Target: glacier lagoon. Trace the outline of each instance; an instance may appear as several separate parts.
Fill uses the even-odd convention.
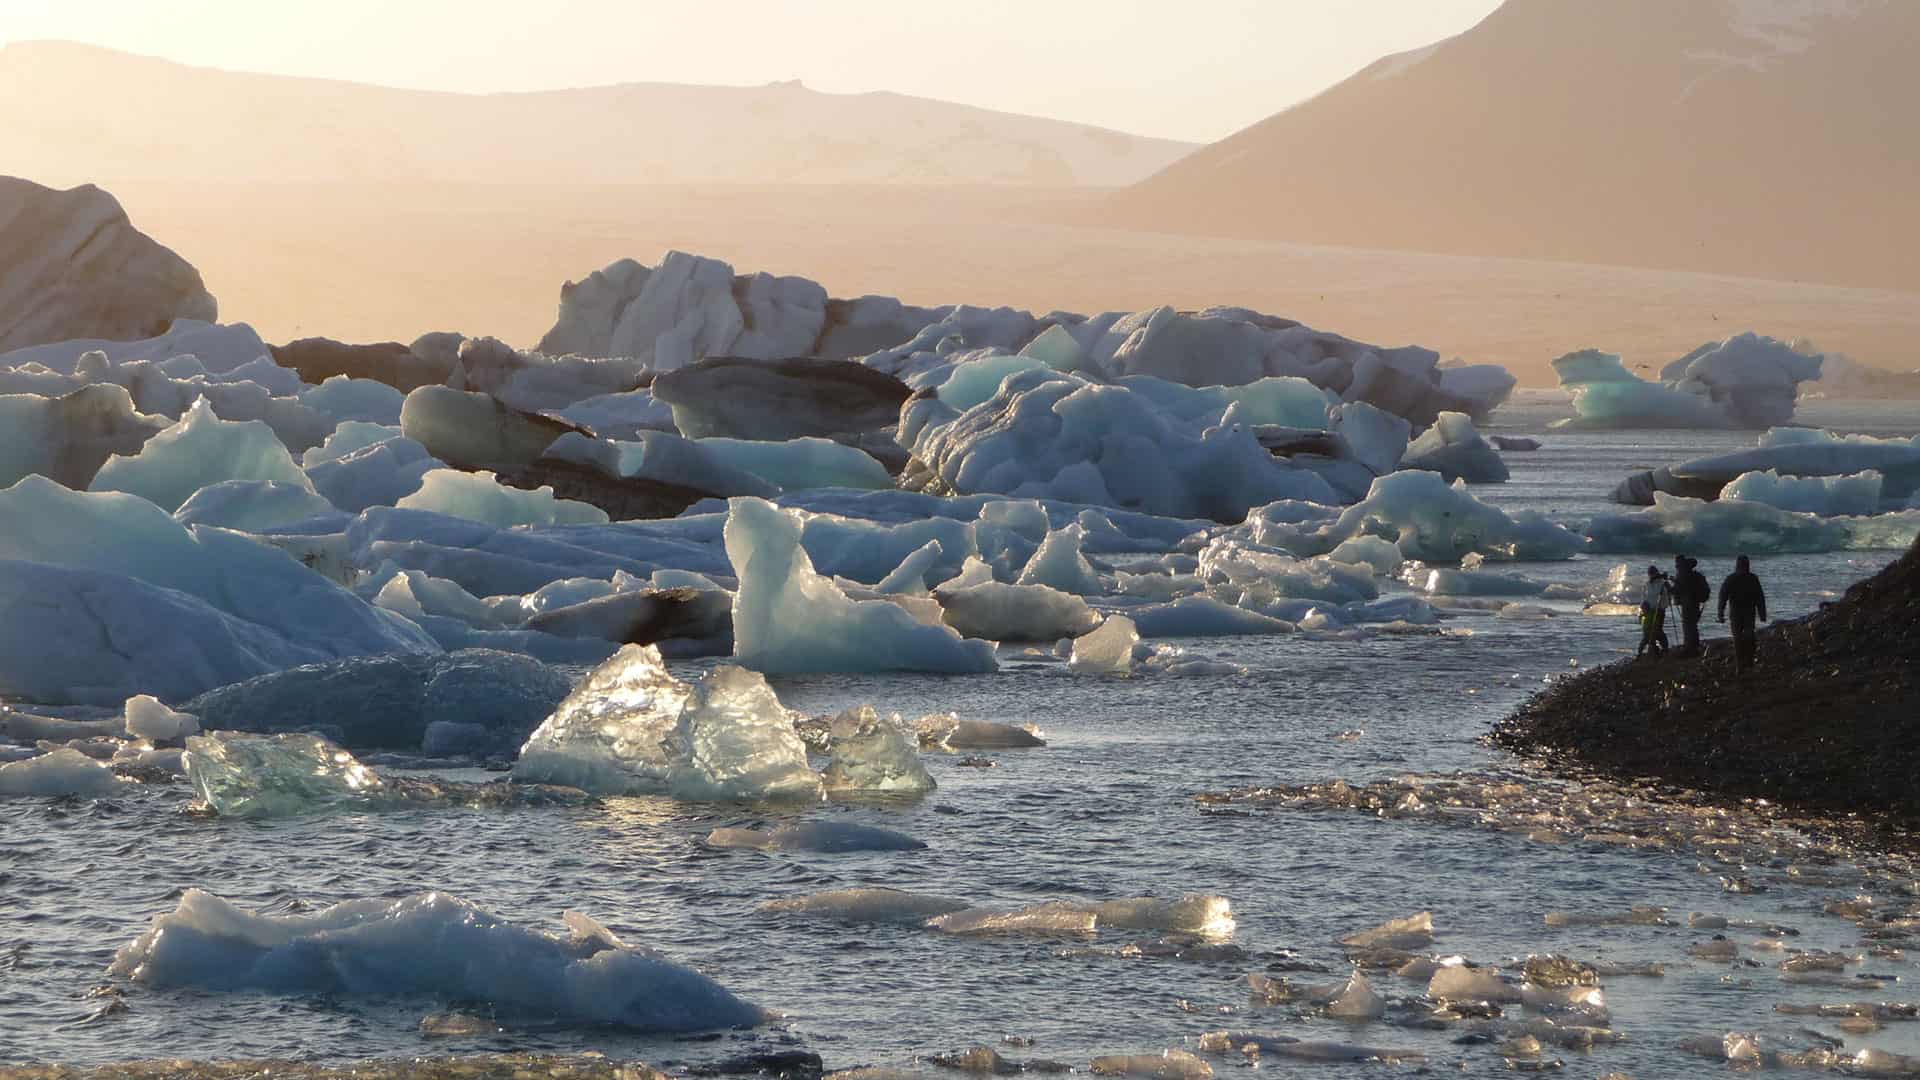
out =
[[[1368,970],[1385,1016],[1326,1016],[1313,991],[1349,983],[1345,937],[1422,910],[1433,912],[1435,941],[1416,950],[1520,971],[1519,957],[1555,952],[1598,964],[1611,1025],[1626,1041],[1585,1050],[1545,1044],[1536,1060],[1564,1059],[1570,1075],[1692,1076],[1726,1067],[1684,1047],[1689,1039],[1759,1032],[1761,1047],[1808,1049],[1806,1029],[1896,1054],[1920,1054],[1920,1025],[1894,1022],[1861,1035],[1774,1006],[1913,1000],[1911,960],[1865,953],[1857,925],[1823,908],[1867,892],[1899,906],[1913,866],[1877,856],[1836,862],[1814,841],[1754,824],[1747,832],[1783,853],[1730,866],[1707,851],[1536,836],[1477,825],[1482,813],[1392,815],[1195,798],[1250,787],[1390,780],[1404,773],[1513,778],[1513,760],[1476,740],[1547,677],[1614,659],[1635,643],[1631,620],[1587,615],[1549,590],[1523,600],[1551,617],[1506,619],[1462,607],[1434,633],[1341,638],[1310,633],[1181,641],[1189,657],[1223,665],[1207,675],[1076,676],[1064,661],[1003,647],[997,675],[820,675],[771,678],[782,705],[817,717],[870,703],[882,711],[1038,725],[1047,746],[922,754],[938,786],[922,799],[795,806],[696,805],[643,796],[578,805],[349,811],[255,822],[182,815],[183,785],[126,785],[110,798],[0,800],[0,1061],[104,1062],[134,1057],[347,1059],[515,1050],[603,1052],[663,1066],[698,1065],[760,1051],[808,1049],[832,1068],[896,1064],[985,1043],[1006,1057],[1086,1064],[1098,1055],[1155,1055],[1176,1046],[1223,1070],[1243,1058],[1207,1054],[1204,1033],[1226,1030],[1390,1048],[1478,1074],[1505,1071],[1509,1032],[1463,1044],[1471,1019],[1437,1029],[1406,1025],[1404,1002],[1427,991],[1429,979]],[[421,1020],[472,1004],[414,993],[173,989],[108,976],[114,956],[195,887],[270,916],[304,915],[334,903],[442,891],[524,929],[562,934],[561,911],[581,911],[624,943],[657,949],[780,1019],[702,1040],[506,1015],[484,1033],[428,1038]],[[889,887],[997,909],[1205,893],[1227,897],[1237,924],[1230,943],[1180,949],[1157,930],[1099,927],[1084,935],[959,935],[761,910],[766,902],[853,887]],[[1617,479],[1638,469],[1751,445],[1733,432],[1547,432],[1565,405],[1503,407],[1486,432],[1539,437],[1542,450],[1505,454],[1513,479],[1474,492],[1504,510],[1534,509],[1571,524],[1621,509],[1605,502]],[[1894,557],[1888,550],[1759,558],[1776,618],[1799,615]],[[925,849],[841,852],[739,849],[710,842],[715,829],[768,829],[813,820],[904,832]],[[1597,589],[1616,563],[1670,562],[1670,552],[1500,566],[1539,585]],[[1808,402],[1799,419],[1840,430],[1912,435],[1912,408]],[[1862,954],[1825,980],[1789,980],[1778,965],[1789,949]],[[1248,974],[1286,980],[1305,991],[1284,1002],[1252,994]],[[1329,1066],[1282,1056],[1276,1043],[1261,1068],[1307,1075]],[[1564,781],[1520,775],[1546,807],[1566,802]],[[1688,920],[1693,912],[1797,930],[1794,936]],[[1638,906],[1666,907],[1665,923],[1607,918]],[[1860,863],[1906,875],[1880,880],[1860,877]],[[1702,557],[1715,586],[1728,558]],[[716,663],[674,663],[685,680]],[[486,782],[493,774],[462,769],[447,778]]]

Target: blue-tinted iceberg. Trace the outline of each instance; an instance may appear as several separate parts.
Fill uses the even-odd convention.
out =
[[[793,726],[792,720],[760,673],[725,664],[699,679],[689,690],[665,747],[672,762],[668,775],[668,790],[677,799],[695,801],[797,800],[818,802],[823,794],[821,778],[808,766],[806,749]]]
[[[313,995],[401,995],[490,1004],[496,1016],[521,1020],[616,1026],[650,1032],[686,1032],[755,1025],[765,1015],[709,979],[650,950],[623,944],[603,927],[578,913],[566,913],[567,935],[553,935],[513,925],[468,902],[443,893],[423,892],[397,899],[347,901],[304,914],[269,916],[246,912],[209,893],[190,888],[174,911],[155,917],[152,927],[117,952],[109,972],[149,987]]]
[[[1509,478],[1509,469],[1497,451],[1490,446],[1474,427],[1469,417],[1456,411],[1441,413],[1434,424],[1408,445],[1401,460],[1401,467],[1436,472],[1448,481],[1463,479],[1470,483],[1501,483]]]
[[[1775,339],[1748,333],[1704,345],[1662,369],[1659,382],[1645,381],[1627,371],[1617,356],[1593,350],[1571,353],[1552,362],[1563,386],[1572,391],[1576,416],[1561,425],[1592,428],[1763,428],[1791,421],[1800,383],[1820,378],[1822,356],[1803,354]]]
[[[272,481],[311,491],[313,486],[273,429],[259,420],[232,422],[220,419],[205,399],[200,400],[174,425],[150,438],[134,457],[117,456],[107,459],[93,479],[90,490],[123,492],[138,495],[168,511],[175,511],[202,487],[228,480]]]
[[[1837,516],[1871,516],[1881,511],[1882,475],[1872,470],[1843,476],[1804,477],[1784,476],[1768,471],[1742,473],[1721,490],[1720,499],[1762,503],[1780,509],[1826,517]]]
[[[1710,555],[1822,552],[1844,550],[1904,549],[1920,534],[1920,509],[1867,517],[1824,517],[1784,510],[1763,503],[1726,499],[1707,501],[1657,493],[1651,509],[1594,517],[1587,527],[1592,549],[1597,552],[1687,552]]]
[[[556,498],[551,486],[525,490],[500,484],[492,472],[467,472],[443,468],[424,473],[419,488],[395,502],[397,508],[425,510],[505,528],[522,525],[606,524],[609,519],[605,511],[588,503]]]

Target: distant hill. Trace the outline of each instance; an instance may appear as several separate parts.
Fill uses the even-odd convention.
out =
[[[1117,186],[1140,181],[1194,148],[1186,143],[888,93],[826,94],[790,82],[746,88],[645,83],[534,93],[471,95],[427,92],[200,68],[73,43],[25,42],[0,46],[0,139],[6,171],[54,184],[190,181],[306,183],[452,181],[512,184],[835,184]]]
[[[1157,176],[1109,199],[1100,217],[1129,227],[1455,253],[1525,256],[1909,289],[1920,288],[1920,5],[1916,0],[1510,0],[1473,29],[1427,48],[1386,58],[1314,98],[1182,159]]]

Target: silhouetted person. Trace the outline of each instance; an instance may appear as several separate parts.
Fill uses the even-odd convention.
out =
[[[1711,595],[1711,588],[1705,576],[1698,572],[1698,560],[1682,555],[1675,558],[1676,571],[1672,588],[1674,600],[1680,609],[1683,627],[1683,646],[1679,655],[1691,657],[1700,655],[1702,648],[1699,625],[1704,606]]]
[[[1742,555],[1737,558],[1735,572],[1726,578],[1721,588],[1717,612],[1718,621],[1725,622],[1730,607],[1733,615],[1732,630],[1735,647],[1736,672],[1744,672],[1754,665],[1757,649],[1757,621],[1769,621],[1761,582],[1751,570],[1749,556]]]
[[[1648,566],[1648,580],[1641,609],[1643,635],[1636,653],[1637,658],[1651,649],[1656,656],[1663,655],[1668,651],[1668,641],[1664,632],[1665,613],[1672,603],[1672,592],[1669,580],[1654,566]]]

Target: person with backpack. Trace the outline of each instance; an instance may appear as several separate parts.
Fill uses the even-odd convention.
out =
[[[1699,572],[1697,560],[1684,555],[1677,555],[1675,559],[1676,571],[1673,584],[1674,601],[1680,606],[1683,629],[1683,645],[1678,655],[1685,657],[1698,657],[1703,651],[1699,628],[1700,620],[1705,604],[1711,597],[1711,588],[1705,576]]]
[[[1666,655],[1669,645],[1664,629],[1665,614],[1672,602],[1672,592],[1669,580],[1657,567],[1649,565],[1648,570],[1648,580],[1641,609],[1642,637],[1635,658],[1645,655],[1650,650],[1657,656]]]
[[[1764,592],[1759,578],[1752,572],[1749,556],[1741,555],[1737,558],[1735,572],[1725,579],[1721,588],[1718,606],[1718,620],[1725,623],[1730,606],[1733,614],[1732,629],[1735,647],[1736,672],[1745,672],[1754,665],[1757,653],[1757,635],[1756,618],[1762,622],[1768,621]]]

